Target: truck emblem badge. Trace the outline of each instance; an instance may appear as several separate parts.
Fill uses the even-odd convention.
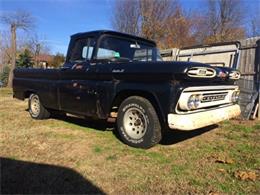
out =
[[[207,74],[207,70],[203,69],[199,69],[198,71],[199,73],[197,74],[202,75],[206,75]]]
[[[212,68],[202,67],[194,67],[190,68],[187,72],[188,76],[191,77],[195,77],[208,78],[212,78],[216,75],[216,71]]]

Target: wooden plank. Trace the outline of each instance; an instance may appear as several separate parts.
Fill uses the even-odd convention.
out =
[[[256,107],[253,113],[252,118],[253,119],[257,118],[256,117],[257,112],[259,107],[259,104],[257,102]]]

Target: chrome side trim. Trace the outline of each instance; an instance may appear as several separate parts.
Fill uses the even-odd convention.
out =
[[[232,89],[234,90],[239,88],[238,86],[234,85],[219,85],[217,86],[205,86],[193,87],[189,87],[184,89],[183,92],[199,91],[219,90],[225,90]]]

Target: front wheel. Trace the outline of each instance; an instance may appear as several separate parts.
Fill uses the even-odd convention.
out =
[[[32,118],[37,119],[45,119],[50,117],[50,114],[47,109],[45,109],[41,103],[39,96],[36,94],[31,94],[29,98],[28,105],[29,103],[28,108],[29,106],[29,112]]]
[[[122,141],[131,146],[139,148],[149,148],[157,144],[161,139],[161,127],[159,119],[155,110],[152,104],[146,99],[142,97],[138,96],[131,96],[122,102],[120,106],[118,111],[117,126]]]

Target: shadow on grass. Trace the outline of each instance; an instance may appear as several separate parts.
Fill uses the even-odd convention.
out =
[[[92,128],[98,130],[104,131],[105,130],[112,130],[115,136],[119,139],[120,139],[120,137],[115,127],[115,123],[109,123],[105,120],[96,120],[89,118],[82,118],[74,117],[63,115],[53,115],[52,118],[59,120],[64,121],[81,126],[81,127]],[[190,131],[174,130],[168,129],[164,131],[162,139],[160,142],[161,145],[171,145],[195,137],[212,130],[218,127],[218,125],[212,125],[210,126]]]
[[[170,145],[175,144],[182,141],[198,136],[202,134],[210,131],[218,127],[218,125],[213,125],[206,127],[190,131],[174,130],[170,130],[170,129],[165,131],[163,135],[163,137],[160,143],[160,144],[165,145]]]
[[[113,123],[109,123],[105,120],[96,120],[89,118],[81,118],[69,116],[63,115],[56,115],[51,117],[54,119],[55,119],[78,125],[82,127],[91,128],[98,130],[104,131],[105,130],[110,130],[114,128],[114,124]]]
[[[219,126],[217,125],[212,125],[210,126],[190,131],[172,130],[169,129],[164,131],[163,137],[160,143],[162,145],[170,145],[175,144],[182,141],[195,137],[212,130]],[[68,117],[60,116],[56,116],[55,118],[59,120],[61,120],[81,126],[98,130],[110,130],[112,129],[115,136],[119,139],[120,139],[120,137],[115,127],[115,124],[111,123],[106,122],[108,121],[102,120],[85,119],[73,117],[67,116]]]
[[[0,157],[1,173],[0,194],[105,194],[103,191],[81,176],[80,174],[73,170],[68,168],[57,166],[29,162],[10,159]]]

